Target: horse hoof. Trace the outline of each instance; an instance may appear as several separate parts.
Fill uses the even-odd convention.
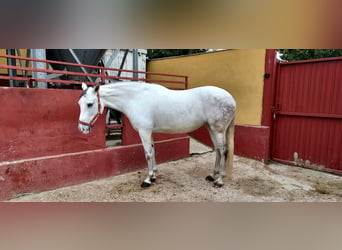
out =
[[[222,185],[224,184],[220,183],[215,182],[213,186],[213,187],[218,188],[220,188],[224,186]]]
[[[151,183],[143,182],[141,185],[142,188],[146,188],[151,186]]]
[[[150,180],[153,184],[156,180],[156,178],[151,178]]]
[[[213,182],[215,179],[210,175],[208,175],[205,179],[208,181]]]

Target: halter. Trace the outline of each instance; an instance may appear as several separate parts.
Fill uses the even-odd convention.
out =
[[[99,90],[97,93],[98,105],[98,109],[97,113],[89,123],[84,122],[80,120],[79,119],[79,124],[85,125],[91,127],[93,127],[98,118],[99,118],[101,114],[100,110],[101,112],[101,105],[100,101]]]

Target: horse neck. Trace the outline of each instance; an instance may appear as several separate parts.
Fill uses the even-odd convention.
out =
[[[101,100],[103,103],[104,107],[106,107],[114,109],[125,113],[127,105],[130,100],[134,100],[136,95],[141,92],[143,83],[127,82],[123,82],[121,83],[116,83],[112,84],[104,85],[100,87],[100,96]]]

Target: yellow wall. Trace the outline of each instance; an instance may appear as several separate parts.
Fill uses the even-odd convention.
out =
[[[20,52],[22,57],[26,57],[27,49],[20,49]],[[7,58],[0,57],[0,64],[4,64],[7,65]],[[0,74],[8,74],[8,70],[6,69],[0,68]],[[2,55],[6,55],[6,49],[0,49],[0,54]],[[22,75],[22,71],[21,70],[17,70],[17,75]],[[16,60],[16,65],[19,66],[20,66],[19,60]],[[23,66],[25,66],[26,61],[23,61]],[[29,75],[31,75],[31,72],[29,72]],[[31,66],[31,63],[28,65]],[[16,56],[18,56],[17,54],[16,52]]]
[[[237,102],[237,110],[236,123],[242,124],[261,125],[263,87],[263,79],[265,63],[265,49],[260,49],[242,50],[238,49],[236,50],[227,50],[202,54],[196,55],[170,58],[153,60],[148,61],[147,66],[147,71],[164,73],[189,75],[189,88],[208,85],[214,85],[228,90],[234,97]]]

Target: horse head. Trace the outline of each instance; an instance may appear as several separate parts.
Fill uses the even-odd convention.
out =
[[[98,85],[94,87],[89,87],[84,83],[82,83],[82,87],[83,91],[78,103],[80,107],[80,114],[79,118],[78,127],[79,131],[85,134],[89,133],[91,130],[96,121],[102,113],[103,111],[103,107],[101,104],[99,93],[99,88],[100,86]]]

